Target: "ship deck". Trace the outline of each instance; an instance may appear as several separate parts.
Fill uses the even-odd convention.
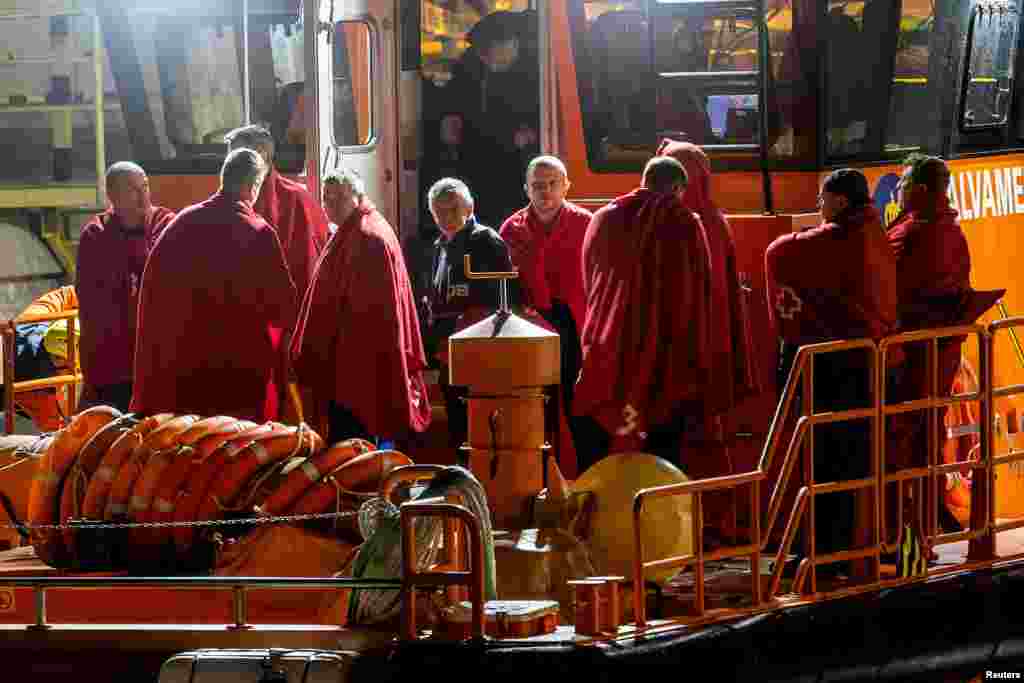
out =
[[[1024,528],[998,534],[996,564],[968,563],[966,541],[939,546],[928,577],[900,584],[894,567],[882,564],[882,585],[858,585],[847,577],[819,578],[817,594],[788,594],[757,607],[750,602],[750,570],[733,563],[709,564],[705,577],[706,614],[695,616],[692,573],[680,573],[656,596],[648,595],[649,622],[643,633],[624,625],[616,637],[595,640],[577,636],[571,626],[539,638],[452,644],[427,638],[414,643],[397,643],[392,632],[332,625],[316,607],[324,591],[300,589],[286,591],[248,590],[250,627],[233,627],[231,592],[209,588],[187,589],[120,587],[46,590],[47,629],[33,628],[36,604],[31,587],[3,587],[3,579],[68,576],[110,577],[124,574],[74,574],[45,566],[28,546],[0,553],[0,622],[0,650],[12,654],[33,651],[46,660],[29,666],[35,681],[105,666],[97,680],[114,680],[117,666],[129,666],[132,674],[156,672],[167,657],[181,651],[205,648],[269,648],[346,650],[361,655],[350,680],[394,680],[406,676],[444,676],[446,680],[478,680],[498,667],[519,679],[554,680],[568,676],[610,681],[660,672],[662,664],[690,668],[700,657],[709,657],[717,673],[706,680],[891,680],[966,681],[985,671],[1024,671],[1024,618],[1016,607],[1024,594]],[[117,665],[107,662],[114,642],[122,655]]]

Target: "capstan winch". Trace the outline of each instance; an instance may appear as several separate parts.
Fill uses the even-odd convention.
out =
[[[467,254],[464,263],[467,279],[494,279],[499,281],[499,303],[495,313],[449,337],[450,384],[468,387],[468,441],[460,447],[460,458],[484,485],[490,502],[495,525],[499,528],[522,528],[527,525],[532,501],[547,484],[545,474],[551,447],[545,436],[545,387],[560,384],[560,339],[558,335],[511,312],[509,307],[507,281],[518,277],[518,271],[480,273],[472,271],[470,258]]]

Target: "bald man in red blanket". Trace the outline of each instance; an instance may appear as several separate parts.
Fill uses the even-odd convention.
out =
[[[640,449],[678,464],[683,433],[695,414],[703,410],[712,360],[709,336],[711,288],[710,255],[701,222],[681,204],[680,197],[687,183],[683,165],[669,157],[655,157],[645,166],[642,187],[617,199],[596,213],[587,230],[583,247],[583,266],[587,308],[582,338],[582,369],[575,391],[574,406],[578,467],[580,472],[609,453]]]
[[[133,362],[137,329],[136,321],[139,289],[147,256],[157,238],[174,217],[173,211],[152,204],[148,179],[144,170],[134,162],[121,161],[110,166],[106,174],[106,187],[110,208],[95,216],[83,227],[79,244],[75,287],[82,329],[80,352],[85,384],[80,409],[99,404],[112,405],[123,411],[127,411],[132,395]]]
[[[304,299],[291,348],[293,364],[301,385],[312,388],[316,425],[327,418],[329,441],[336,442],[351,437],[401,439],[413,432],[426,431],[432,415],[423,374],[426,362],[414,298],[404,259],[395,231],[365,196],[362,180],[351,170],[331,172],[324,178],[324,197],[329,217],[338,227],[316,267],[314,279]]]
[[[132,410],[140,413],[176,412],[209,416],[221,414],[260,422],[278,418],[279,396],[274,379],[283,351],[273,330],[291,330],[299,302],[276,232],[251,207],[266,173],[266,165],[256,151],[243,148],[229,153],[221,169],[221,189],[206,201],[183,210],[165,230],[152,249],[144,271],[140,293]]]

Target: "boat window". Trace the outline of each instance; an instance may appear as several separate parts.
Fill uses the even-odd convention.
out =
[[[993,3],[981,2],[974,7],[968,32],[960,121],[961,130],[968,132],[981,129],[1002,127],[1006,123],[1011,102],[1014,74],[1014,62],[1016,50],[1017,27],[1020,19],[1016,7],[1005,2]]]
[[[131,157],[153,170],[211,173],[217,170],[225,155],[224,134],[245,123],[242,18],[237,13],[229,15],[139,11],[123,13],[118,31],[122,36],[110,46],[115,80],[128,126],[133,132]],[[303,167],[304,139],[301,124],[301,95],[305,79],[302,25],[296,12],[275,14],[252,14],[248,21],[250,121],[270,127],[277,143],[276,163],[281,171],[296,172]]]
[[[333,42],[333,131],[335,144],[341,146],[359,146],[368,144],[372,137],[372,96],[372,33],[369,24],[357,21],[337,23]]]
[[[901,157],[912,151],[936,151],[939,109],[935,83],[932,78],[935,16],[933,0],[906,0],[899,4],[886,0],[847,1],[829,1],[823,24],[825,28],[826,118],[826,152],[831,159]]]
[[[762,22],[752,10],[737,3],[712,3],[688,0],[613,2],[582,0],[573,4],[570,15],[585,135],[591,167],[598,171],[621,172],[638,170],[665,137],[698,143],[713,154],[744,154],[753,161],[760,143],[761,105],[759,98],[763,51],[773,53],[768,71],[780,72],[785,42],[791,32],[792,17],[788,2],[770,2],[763,19],[768,32],[766,46],[762,46]],[[782,122],[777,116],[770,129],[769,146],[775,145]],[[793,148],[791,137],[788,147],[779,146],[775,153],[790,154]]]

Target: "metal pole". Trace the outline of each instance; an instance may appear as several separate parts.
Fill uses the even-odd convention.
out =
[[[99,12],[93,14],[93,42],[95,91],[94,95],[95,109],[95,121],[97,189],[97,206],[104,207],[106,203],[105,184],[105,114],[104,91],[105,87],[104,68],[104,49]]]
[[[29,626],[29,630],[48,630],[50,627],[46,622],[46,611],[45,588],[41,585],[35,585],[34,590],[36,619],[35,624]]]
[[[242,70],[243,92],[244,124],[251,124],[251,99],[249,65],[249,0],[243,0],[242,5],[242,29],[243,61]]]
[[[247,623],[247,599],[245,586],[239,585],[233,587],[233,612],[234,624],[229,628],[232,630],[242,630],[252,628]]]

